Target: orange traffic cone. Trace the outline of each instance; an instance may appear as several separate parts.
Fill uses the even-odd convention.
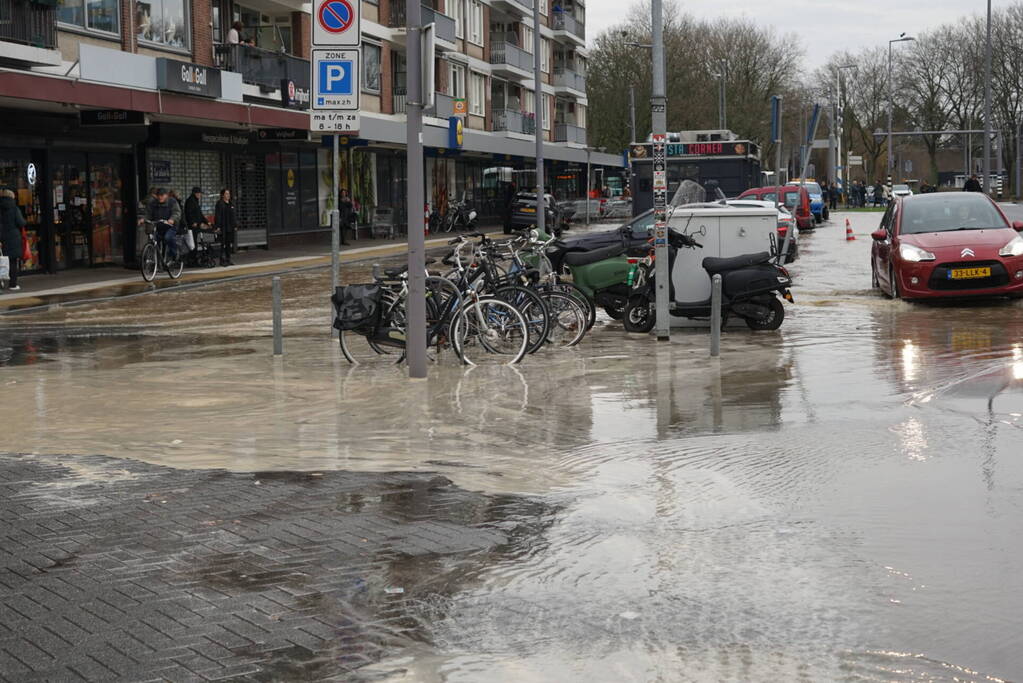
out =
[[[846,227],[846,241],[854,241],[855,239],[851,225],[850,221],[847,217],[845,221]]]

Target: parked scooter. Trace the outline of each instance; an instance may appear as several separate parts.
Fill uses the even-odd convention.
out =
[[[722,277],[722,327],[732,314],[742,318],[749,328],[755,330],[776,330],[782,325],[786,310],[777,295],[793,303],[789,288],[792,284],[791,277],[784,267],[773,262],[769,251],[727,258],[706,257],[701,264],[710,278],[719,273]],[[633,259],[632,290],[624,313],[623,324],[627,332],[645,333],[653,329],[656,320],[654,262],[652,250],[644,259]],[[669,308],[671,315],[693,319],[709,319],[711,315],[711,300],[688,302],[677,302],[672,285]],[[669,263],[673,265],[678,246],[694,248],[703,246],[688,237],[685,242],[669,239]]]

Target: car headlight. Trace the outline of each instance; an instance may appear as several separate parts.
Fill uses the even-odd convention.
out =
[[[935,255],[932,253],[910,244],[900,244],[900,254],[903,260],[912,262],[931,261],[935,260]]]
[[[1007,257],[1010,256],[1019,256],[1023,255],[1023,238],[1019,235],[1015,235],[1007,244],[1000,249],[999,256]]]

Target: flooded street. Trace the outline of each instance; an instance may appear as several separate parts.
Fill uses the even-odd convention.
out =
[[[795,302],[778,333],[731,328],[723,335],[720,360],[709,359],[707,331],[675,330],[669,344],[630,334],[601,313],[596,327],[576,348],[536,353],[515,367],[433,366],[428,383],[410,383],[403,368],[382,364],[350,367],[327,336],[329,271],[283,275],[285,357],[272,358],[268,277],[0,317],[0,383],[5,395],[2,450],[9,453],[102,455],[183,469],[437,473],[469,491],[531,499],[503,522],[513,540],[469,570],[449,573],[439,587],[431,564],[413,565],[402,574],[401,616],[418,624],[417,638],[405,639],[359,671],[367,681],[1023,680],[1023,545],[1023,306],[1007,301],[941,305],[892,302],[870,289],[869,240],[880,213],[839,214],[827,225],[800,238],[800,260],[792,265]],[[344,268],[346,282],[366,280],[368,264]],[[858,240],[844,241],[845,216],[851,217]]]

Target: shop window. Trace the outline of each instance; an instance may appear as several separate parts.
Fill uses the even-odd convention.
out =
[[[374,93],[379,93],[381,89],[381,46],[370,43],[363,43],[362,52],[363,62],[362,85],[363,90]]]
[[[136,19],[139,40],[169,47],[186,49],[189,45],[187,0],[139,0],[136,4]]]
[[[113,34],[119,34],[119,16],[120,12],[118,0],[58,0],[57,9],[58,20],[61,24],[94,31]]]
[[[26,220],[26,230],[31,258],[22,264],[22,271],[27,272],[39,270],[44,268],[45,246],[42,240],[43,234],[43,220],[38,190],[40,186],[38,179],[34,186],[28,185],[28,178],[34,173],[38,173],[38,169],[30,160],[27,155],[9,154],[0,150],[0,186],[7,187],[15,191],[15,200]]]

